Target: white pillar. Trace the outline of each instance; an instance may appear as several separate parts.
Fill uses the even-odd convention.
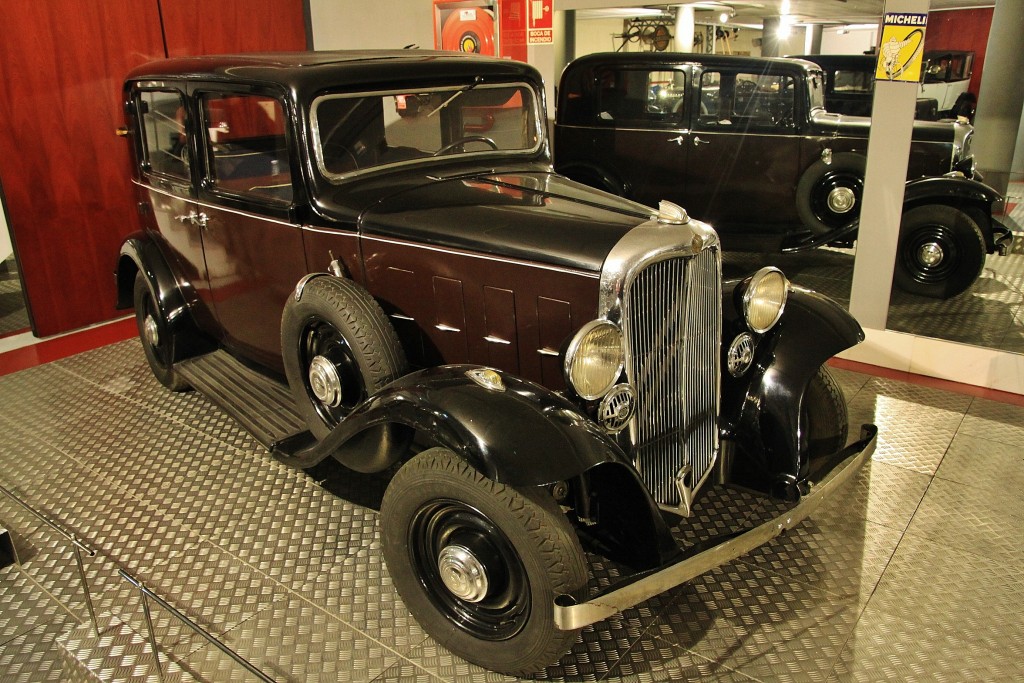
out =
[[[695,17],[693,5],[678,5],[677,10],[674,37],[676,51],[689,53],[693,51],[695,24]]]

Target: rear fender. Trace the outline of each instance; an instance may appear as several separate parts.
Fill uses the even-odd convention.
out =
[[[134,304],[133,296],[136,274],[141,272],[167,324],[169,333],[177,335],[183,343],[174,344],[175,356],[171,361],[176,362],[213,348],[213,344],[198,329],[189,311],[188,302],[157,244],[140,231],[126,239],[121,248],[115,273],[117,297],[116,309],[132,308]]]
[[[723,437],[734,441],[737,453],[733,471],[742,477],[744,483],[773,493],[788,492],[806,475],[808,464],[800,451],[799,424],[801,399],[806,388],[820,366],[837,353],[862,341],[865,335],[856,320],[830,298],[792,285],[782,318],[775,327],[758,340],[751,369],[737,379],[723,372],[722,415]],[[725,296],[726,331],[725,348],[743,324],[735,296]]]

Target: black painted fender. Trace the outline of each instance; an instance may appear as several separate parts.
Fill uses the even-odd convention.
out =
[[[775,327],[758,340],[752,368],[741,378],[734,378],[723,372],[722,417],[723,433],[737,446],[737,469],[754,475],[748,484],[776,493],[789,490],[806,476],[808,464],[800,451],[799,419],[802,395],[820,366],[837,353],[863,341],[864,334],[859,324],[847,311],[830,299],[815,292],[792,285],[782,317]],[[742,325],[738,300],[743,287],[735,288],[725,299],[726,337],[723,341],[725,348]]]
[[[175,357],[171,361],[176,362],[210,349],[214,346],[198,329],[190,313],[187,299],[182,292],[172,271],[158,245],[142,231],[131,235],[122,243],[115,272],[115,281],[117,294],[116,309],[133,308],[133,290],[136,273],[142,273],[167,324],[170,333],[176,335],[184,342],[175,345]]]
[[[910,206],[935,200],[939,200],[943,203],[950,203],[950,200],[964,200],[974,203],[990,206],[1001,199],[1001,195],[993,188],[979,181],[957,176],[937,176],[914,179],[907,182],[905,187],[904,202],[904,210]]]

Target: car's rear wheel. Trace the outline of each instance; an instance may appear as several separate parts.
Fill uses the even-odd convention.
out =
[[[156,379],[168,389],[178,392],[189,389],[191,385],[174,369],[175,348],[180,341],[177,335],[171,332],[166,319],[155,299],[143,274],[139,272],[136,276],[133,293],[135,316],[140,338],[147,361]]]
[[[912,208],[903,215],[894,278],[896,285],[908,293],[935,298],[950,298],[967,290],[980,276],[985,264],[986,246],[984,237],[978,224],[965,212],[949,206],[929,205]]]
[[[399,593],[420,625],[450,651],[482,667],[512,675],[530,674],[556,661],[573,644],[575,632],[558,630],[554,623],[554,600],[561,595],[579,596],[588,578],[585,557],[571,525],[549,494],[541,489],[517,490],[489,479],[448,449],[435,448],[422,452],[403,466],[389,485],[380,510],[384,557]]]
[[[321,439],[371,395],[404,373],[406,366],[405,356],[393,328],[372,296],[356,284],[343,278],[320,276],[305,282],[297,301],[293,296],[285,307],[281,327],[282,354],[286,375],[298,409],[314,435]]]

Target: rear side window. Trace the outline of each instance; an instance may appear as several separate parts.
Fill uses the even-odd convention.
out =
[[[212,187],[218,191],[290,203],[293,193],[285,128],[286,124],[284,109],[278,100],[267,96],[207,93],[200,98],[208,158],[208,177]]]
[[[176,91],[141,91],[138,95],[138,105],[143,133],[143,162],[145,169],[150,172],[185,180],[190,178],[190,161],[186,133],[186,111],[183,95]]]
[[[697,128],[707,130],[770,132],[787,132],[795,128],[796,93],[795,80],[791,75],[781,74],[705,71],[700,78],[700,111],[697,122]]]

